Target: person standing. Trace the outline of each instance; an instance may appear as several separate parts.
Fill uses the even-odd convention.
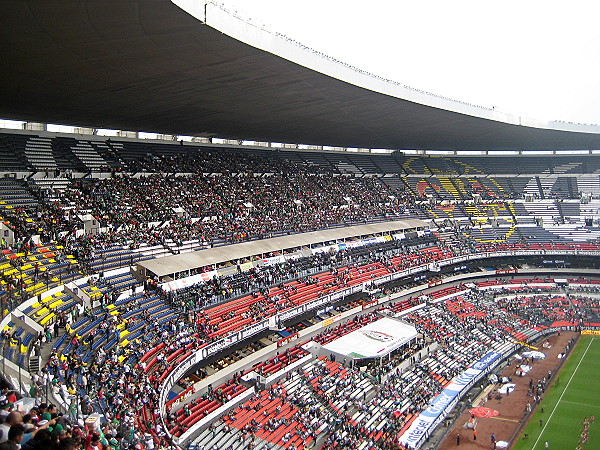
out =
[[[460,436],[459,432],[456,436],[456,445],[459,446],[460,444]]]
[[[473,430],[473,440],[477,440],[477,432],[475,428]]]

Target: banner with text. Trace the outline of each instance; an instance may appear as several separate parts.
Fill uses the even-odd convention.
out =
[[[464,390],[469,389],[473,382],[491,365],[503,355],[499,353],[491,351],[489,352],[461,374],[453,379],[451,383],[434,399],[428,408],[421,412],[408,429],[400,438],[400,442],[410,448],[416,448],[424,438],[428,436],[430,431],[434,428],[449,408],[453,407],[460,397],[460,395]]]

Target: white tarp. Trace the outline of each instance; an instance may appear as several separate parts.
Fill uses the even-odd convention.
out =
[[[390,318],[383,318],[331,342],[324,346],[327,351],[353,358],[366,358],[381,357],[386,355],[395,349],[414,339],[418,335],[415,327]]]
[[[523,374],[525,374],[529,372],[532,368],[531,366],[523,364],[522,366],[521,364],[519,368]]]
[[[507,384],[505,384],[501,386],[498,390],[499,393],[501,394],[508,395],[509,393],[514,391],[516,385],[511,383]]]
[[[546,355],[544,353],[537,351],[527,351],[522,354],[523,357],[531,358],[536,359],[544,359]]]

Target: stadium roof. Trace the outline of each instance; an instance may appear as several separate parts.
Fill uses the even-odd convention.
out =
[[[62,0],[58,2],[43,2],[31,0],[6,0],[0,3],[0,38],[3,62],[0,81],[4,87],[0,116],[4,118],[105,128],[264,141],[351,147],[400,149],[495,150],[521,150],[600,149],[600,127],[556,122],[539,122],[436,96],[382,79],[335,61],[284,37],[261,29],[225,11],[215,4],[194,0]]]
[[[138,266],[150,271],[159,277],[210,265],[219,264],[226,262],[293,248],[305,247],[326,242],[341,240],[354,237],[374,235],[380,233],[385,234],[396,231],[428,227],[427,223],[417,219],[402,220],[352,226],[283,236],[261,240],[250,241],[238,244],[218,247],[138,262]]]

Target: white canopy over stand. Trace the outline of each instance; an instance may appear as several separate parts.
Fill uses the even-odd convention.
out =
[[[328,352],[350,359],[381,358],[387,355],[393,351],[416,338],[418,333],[414,326],[405,323],[396,319],[387,318],[383,318],[328,343],[323,348]]]

